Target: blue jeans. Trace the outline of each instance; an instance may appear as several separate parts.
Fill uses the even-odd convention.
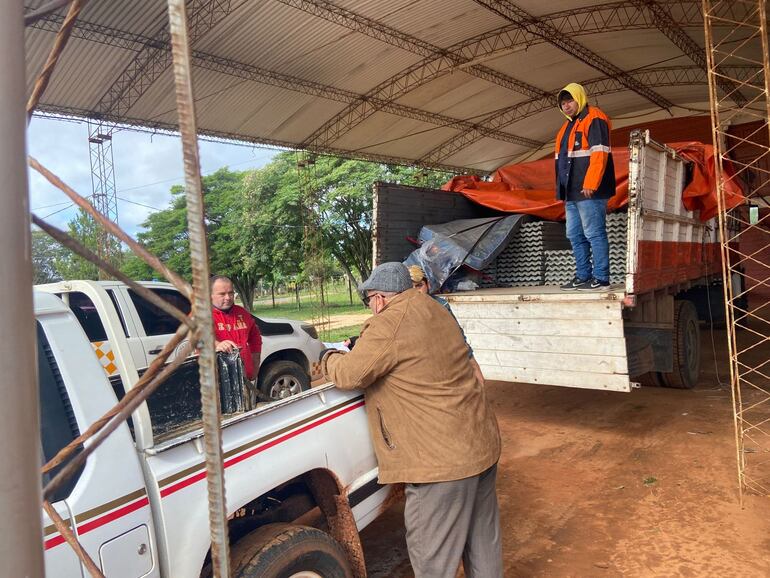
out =
[[[569,201],[565,202],[566,210],[566,234],[571,243],[574,257],[576,262],[576,276],[583,281],[593,278],[603,282],[609,282],[609,247],[606,229],[606,210],[608,199],[586,199],[579,201]],[[593,269],[591,258],[593,256]]]

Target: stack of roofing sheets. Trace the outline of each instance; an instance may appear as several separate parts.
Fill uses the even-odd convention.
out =
[[[616,212],[607,216],[607,231],[610,250],[610,284],[623,283],[625,279],[627,243],[627,212]],[[575,275],[575,262],[571,250],[545,250],[545,267],[544,284],[549,285],[556,285],[568,282]]]
[[[572,279],[575,273],[575,265],[570,243],[566,237],[565,224],[559,222],[537,221],[523,224],[507,246],[490,266],[484,269],[481,287],[504,287],[550,285],[562,284]],[[627,212],[615,212],[607,216],[607,230],[610,249],[610,282],[614,284],[625,282]]]
[[[569,249],[569,243],[565,236],[565,229],[563,223],[544,221],[537,221],[523,224],[504,250],[498,256],[494,264],[482,272],[486,278],[482,283],[482,287],[496,287],[529,286],[543,285],[545,278],[545,251],[550,250]]]

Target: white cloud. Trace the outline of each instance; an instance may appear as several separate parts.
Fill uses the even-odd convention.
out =
[[[116,189],[118,198],[118,219],[121,227],[134,237],[141,228],[141,224],[153,210],[142,205],[161,209],[166,207],[170,199],[170,187],[183,182],[183,165],[180,139],[176,137],[126,130],[113,133],[113,151]],[[89,196],[92,190],[87,124],[34,117],[28,130],[28,149],[30,154],[82,195]],[[225,166],[238,170],[262,167],[272,159],[276,151],[261,148],[200,141],[201,173],[209,174]],[[49,216],[49,222],[64,229],[76,213],[76,208],[68,205],[68,198],[36,172],[29,170],[31,208],[39,217]]]

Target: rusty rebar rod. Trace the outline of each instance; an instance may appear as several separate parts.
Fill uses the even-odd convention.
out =
[[[58,61],[68,41],[75,22],[87,0],[72,0],[71,4],[59,31],[56,36],[53,46],[45,64],[38,77],[26,105],[27,115],[27,123],[31,118],[33,113],[46,89]],[[47,6],[42,8],[49,10],[43,14],[45,14],[61,7],[57,2],[55,6]],[[25,17],[25,25],[27,21],[27,17]]]
[[[28,26],[51,13],[57,11],[74,0],[51,0],[50,2],[31,12],[24,15],[24,25]]]
[[[159,371],[169,355],[188,334],[186,327],[181,326],[167,343],[167,353],[163,351],[153,361],[138,383],[128,391],[121,400],[101,417],[91,424],[87,430],[64,447],[42,467],[42,473],[47,472],[69,459],[77,450],[79,446],[99,432],[103,426],[107,423],[135,398],[141,396],[140,400],[137,405],[149,397],[156,387],[148,393],[144,393],[152,379]],[[179,357],[184,358],[181,351]]]
[[[43,489],[43,498],[48,499],[55,490],[84,464],[88,458],[114,430],[122,424],[185,360],[187,356],[180,353],[156,375],[152,377],[142,391],[135,396],[128,399],[124,404],[122,399],[118,405],[122,405],[121,409],[105,424],[100,428],[96,434],[90,435],[91,443],[80,452],[75,455],[49,482]],[[176,346],[172,344],[173,338],[164,348],[158,358],[166,359]],[[136,385],[141,388],[149,370]],[[187,328],[183,326],[179,330],[187,333]]]
[[[93,560],[82,546],[68,525],[53,507],[48,500],[43,500],[43,508],[53,523],[57,530],[74,551],[78,558],[82,561],[92,578],[106,578],[96,565]]]
[[[33,213],[31,217],[33,223],[62,245],[104,270],[116,279],[124,283],[145,299],[183,324],[193,329],[195,325],[193,320],[176,307],[160,297],[155,293],[127,276],[113,265],[102,259],[71,236],[65,232],[48,223]]]
[[[193,275],[194,303],[193,312],[198,324],[199,341],[197,345],[200,352],[199,360],[205,456],[211,548],[212,571],[215,578],[229,578],[229,559],[228,526],[225,492],[219,393],[217,385],[216,357],[211,307],[209,271],[204,215],[205,211],[202,191],[192,81],[192,73],[185,4],[185,0],[168,0],[168,8],[176,98],[183,152],[189,240]]]
[[[126,233],[115,223],[101,213],[88,201],[33,157],[28,156],[28,165],[33,168],[49,181],[52,185],[61,190],[77,205],[90,215],[106,230],[124,243],[151,267],[166,278],[170,282],[184,295],[190,300],[192,293],[192,289],[188,283],[164,264],[164,263]]]

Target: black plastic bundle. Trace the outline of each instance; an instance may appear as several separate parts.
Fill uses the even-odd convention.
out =
[[[219,378],[221,410],[223,414],[229,414],[252,410],[256,404],[256,398],[253,386],[246,377],[243,363],[239,351],[236,349],[229,353],[221,352],[217,353],[217,365]]]

